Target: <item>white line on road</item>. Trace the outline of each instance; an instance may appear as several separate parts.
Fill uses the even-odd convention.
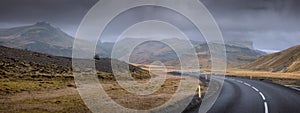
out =
[[[238,80],[236,80],[236,81],[246,85],[250,87],[256,91],[260,94],[264,102],[265,112],[265,113],[269,113],[268,109],[268,105],[266,101],[266,99],[262,92],[259,91],[256,87],[252,86],[249,84],[245,82]]]
[[[268,111],[268,107],[267,102],[264,102],[265,112],[266,113],[270,113]]]
[[[253,86],[252,85],[252,89],[256,90],[255,91],[259,92],[259,90]]]
[[[235,80],[238,82],[243,83],[243,82],[239,80]]]
[[[287,87],[294,89],[298,91],[300,91],[300,88],[297,88],[296,86],[284,85]],[[298,87],[300,87],[299,85]]]
[[[266,100],[264,95],[260,92],[259,93],[263,99],[264,100]]]
[[[250,87],[251,87],[251,85],[247,83],[244,82],[244,84]]]

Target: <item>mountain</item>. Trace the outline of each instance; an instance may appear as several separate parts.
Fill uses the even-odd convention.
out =
[[[0,32],[0,45],[13,48],[22,49],[53,55],[58,56],[63,56],[68,57],[72,56],[72,50],[73,46],[74,38],[70,36],[58,28],[52,27],[49,23],[45,22],[39,22],[33,25],[19,27],[8,29],[1,29]],[[80,40],[80,44],[87,45],[91,42]],[[89,50],[82,49],[78,50],[84,54]],[[105,51],[100,51],[104,54],[105,54]]]
[[[164,63],[166,65],[170,65],[170,66],[179,64],[179,60],[175,51],[173,51],[171,47],[168,46],[163,43],[155,41],[149,41],[141,44],[135,48],[130,56],[129,62],[139,64],[149,64],[155,61],[160,61]]]
[[[244,65],[248,64],[254,61],[259,57],[263,55],[265,55],[265,53],[260,51],[251,49],[249,48],[230,45],[225,44],[227,61],[227,66],[230,67],[240,67]],[[199,44],[196,48],[197,53],[199,58],[200,63],[205,64],[204,67],[210,67],[211,63],[210,58],[210,53],[207,42],[202,44]]]
[[[57,56],[72,57],[72,50],[74,39],[73,37],[68,35],[58,28],[53,27],[53,26],[46,22],[39,22],[33,25],[19,27],[7,29],[0,29],[0,45],[12,48],[22,49]],[[119,41],[118,44],[106,42],[97,44],[96,53],[102,58],[111,58],[111,55],[114,45],[118,45],[119,48],[114,52],[119,53],[120,60],[125,60],[121,58],[121,57],[125,58],[130,55],[129,63],[147,64],[151,63],[155,61],[160,61],[168,65],[179,65],[179,61],[177,55],[174,50],[167,45],[163,43],[156,41],[148,41],[135,46],[137,47],[131,52],[126,50],[131,45],[137,44],[146,40],[147,39],[135,38],[127,38]],[[239,67],[247,64],[253,61],[260,56],[265,54],[263,52],[251,49],[252,47],[252,43],[248,41],[243,42],[239,41],[230,41],[232,42],[225,45],[227,49],[228,67]],[[210,55],[208,47],[206,43],[202,43],[197,41],[190,41],[192,46],[196,49],[196,52],[199,58],[200,64],[204,67],[210,67]],[[177,48],[178,51],[184,52],[185,43],[181,39],[172,38],[170,39],[165,39],[161,40],[161,41],[170,43]],[[78,51],[84,55],[92,51],[82,48]],[[80,45],[89,45],[91,42],[80,40]]]
[[[42,53],[44,53],[61,56],[71,56],[72,51],[73,38],[65,33],[59,29],[53,27],[49,24],[45,22],[39,22],[34,25],[21,27],[14,28],[3,30],[0,31],[0,45],[13,48],[24,49]]]
[[[253,45],[253,41],[248,40],[244,39],[227,39],[226,41],[225,39],[225,44],[235,46],[247,48],[254,49]]]
[[[174,39],[166,39],[159,41],[151,41],[142,42],[145,40],[141,39],[127,38],[125,39],[120,41],[116,44],[120,47],[119,48],[116,52],[121,54],[116,58],[121,59],[125,56],[130,56],[129,62],[131,63],[142,64],[149,64],[155,61],[160,61],[167,65],[172,66],[181,64],[176,53],[170,46],[163,43],[161,42],[166,42],[171,43],[173,47],[180,48],[180,49],[176,51],[184,51],[184,42],[183,40],[172,38]],[[227,56],[228,63],[228,67],[239,67],[250,63],[251,62],[255,61],[259,56],[265,55],[265,53],[257,50],[253,50],[249,48],[230,45],[225,44]],[[197,56],[198,54],[198,59],[202,67],[210,67],[211,63],[210,57],[210,52],[207,43],[199,43],[193,42],[191,46],[195,49]],[[130,46],[128,45],[136,45],[136,46],[132,51],[128,51],[128,50]],[[144,43],[138,43],[140,42]]]
[[[254,70],[260,70],[276,72],[300,72],[300,46],[297,46],[275,53],[264,56],[261,57],[252,63],[244,67],[244,68]]]

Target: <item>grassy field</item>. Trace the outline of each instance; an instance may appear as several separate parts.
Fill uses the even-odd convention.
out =
[[[254,71],[245,69],[233,68],[227,68],[226,71],[225,76],[245,77],[247,78],[262,79],[271,80],[272,82],[277,83],[283,85],[295,85],[300,86],[300,73],[294,72],[295,73],[279,72],[261,71]],[[177,72],[180,68],[181,67],[168,66],[164,67],[166,68],[167,72]],[[201,74],[211,74],[211,68],[202,68],[200,70],[204,71],[205,72]],[[144,69],[149,69],[149,65],[142,65],[134,64],[132,65],[138,66]],[[157,66],[157,68],[161,68],[163,67]],[[193,70],[199,70],[197,69],[190,69]]]
[[[243,70],[241,69],[228,69],[226,75],[227,76],[232,76],[243,77],[263,80],[270,80],[274,83],[280,84],[283,85],[300,86],[300,73],[287,73],[277,72],[259,71]]]
[[[90,112],[81,99],[75,85],[73,74],[73,72],[83,72],[77,69],[72,67],[72,59],[64,57],[54,56],[27,51],[3,47],[0,46],[0,113],[17,112],[34,113],[53,112],[64,113],[62,112],[81,113]],[[149,73],[148,69],[144,70],[140,68],[121,61],[106,58],[97,60],[77,59],[81,62],[94,62],[96,70],[98,78],[106,92],[115,102],[127,108],[142,110],[154,108],[163,104],[170,99],[178,88],[180,79],[193,79],[188,77],[180,78],[182,77],[167,75],[167,78],[161,86],[159,90],[150,95],[145,96],[132,94],[120,87],[115,80],[111,63],[113,61],[117,64],[119,71],[122,80],[128,80],[128,78],[124,77],[123,71],[128,69],[134,79],[138,81],[138,83],[148,82],[151,77],[160,77],[153,74]],[[87,72],[84,71],[83,75],[91,71],[91,68],[86,68]],[[179,100],[186,97],[188,95],[183,95]],[[194,88],[190,86],[184,86],[187,88]],[[84,65],[84,63],[80,63],[76,65]],[[194,84],[193,85],[198,86],[198,84]]]
[[[263,78],[267,78],[284,79],[289,79],[300,80],[300,73],[289,73],[277,72],[261,71],[255,71],[243,69],[233,68],[230,68],[226,69],[226,74],[224,75],[228,76],[232,76],[245,77],[250,77],[248,78],[252,77],[255,78],[253,77],[259,78],[259,77]],[[202,74],[211,74],[211,72],[210,68],[201,68],[202,71],[206,71]]]
[[[287,79],[293,79],[300,80],[300,73],[286,73],[276,72],[260,71],[252,71],[248,70],[232,69],[228,69],[226,75],[236,76],[253,77],[261,77],[270,78]]]
[[[0,112],[17,112],[32,113],[55,112],[72,112],[77,113],[90,112],[81,99],[77,90],[73,79],[69,77],[50,78],[41,77],[37,78],[25,79],[16,78],[10,77],[12,78],[4,78],[0,79]],[[179,85],[179,81],[183,78],[168,75],[164,85],[160,89],[154,93],[150,95],[142,96],[138,96],[130,93],[125,90],[119,86],[117,82],[113,80],[100,80],[102,86],[105,90],[108,95],[116,102],[124,107],[133,109],[144,110],[154,108],[163,104],[170,99],[177,89]]]

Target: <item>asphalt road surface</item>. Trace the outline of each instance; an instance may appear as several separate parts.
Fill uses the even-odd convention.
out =
[[[294,89],[264,81],[244,79],[240,78],[233,77],[231,78],[226,78],[222,87],[221,92],[215,103],[212,107],[207,113],[300,113],[300,92]],[[187,112],[189,113],[198,113],[198,107]]]

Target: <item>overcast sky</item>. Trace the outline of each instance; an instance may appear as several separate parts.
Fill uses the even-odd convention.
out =
[[[254,42],[255,48],[263,50],[282,50],[295,45],[300,45],[300,0],[201,0],[211,12],[217,21],[223,33],[225,39],[236,40],[250,40]],[[77,28],[81,20],[86,13],[98,0],[0,0],[0,28],[6,28],[24,25],[33,24],[39,21],[46,21],[63,30],[69,34],[74,36]],[[182,26],[189,26],[184,28],[194,37],[198,37],[199,34],[195,33],[192,26],[188,25],[188,23],[182,22]],[[147,12],[150,13],[160,15],[172,15],[177,18],[182,18],[174,16],[175,15],[167,11],[153,11],[159,9],[153,9]],[[145,16],[147,10],[130,11],[136,14],[136,16]],[[145,15],[138,15],[143,14]]]

